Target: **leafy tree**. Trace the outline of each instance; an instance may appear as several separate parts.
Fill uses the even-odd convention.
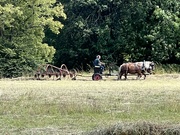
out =
[[[30,0],[26,1],[16,0],[17,1],[11,0],[5,0],[0,2],[0,60],[1,64],[0,67],[0,71],[1,77],[13,77],[20,76],[24,73],[31,71],[39,64],[47,62],[51,62],[55,52],[54,46],[50,46],[46,43],[43,43],[43,38],[45,37],[44,30],[47,27],[55,33],[58,34],[63,25],[60,21],[55,21],[54,18],[59,17],[67,18],[63,11],[63,6],[59,3],[54,0],[48,1],[50,0]]]
[[[175,1],[169,1],[169,5],[167,10],[167,5],[164,5],[156,6],[154,11],[153,13],[152,20],[155,20],[153,21],[158,22],[150,32],[148,36],[147,34],[147,40],[151,42],[152,42],[153,52],[154,53],[152,53],[155,60],[161,60],[161,62],[176,63],[180,62],[180,38],[180,20],[179,16],[180,16],[179,12],[180,8],[180,3],[179,3]]]
[[[9,77],[22,75],[23,72],[28,72],[41,63],[45,63],[52,62],[52,58],[55,65],[59,66],[63,63],[67,64],[69,68],[73,68],[73,67],[85,70],[88,70],[89,66],[92,66],[92,62],[97,54],[102,55],[102,58],[107,64],[112,62],[118,65],[126,61],[132,61],[153,60],[164,63],[179,63],[180,59],[180,43],[179,38],[180,32],[179,28],[180,22],[180,2],[177,0],[148,0],[144,1],[140,0],[86,0],[32,0],[27,1],[15,0],[1,0],[0,5],[0,60],[2,64],[0,67],[1,76]],[[64,20],[65,16],[64,12],[66,13],[68,19]],[[59,33],[59,29],[62,29],[60,35]],[[64,11],[63,6],[60,3],[61,1],[64,6]]]
[[[148,0],[144,1],[140,0],[101,0],[64,0],[63,3],[65,7],[65,12],[67,15],[67,20],[64,21],[65,26],[62,30],[61,34],[54,38],[53,43],[54,41],[56,50],[55,59],[55,64],[58,65],[65,63],[71,67],[77,67],[81,69],[87,69],[89,64],[90,66],[96,54],[100,54],[106,62],[113,62],[119,65],[120,64],[125,61],[132,61],[153,60],[159,62],[172,62],[177,63],[180,61],[179,54],[179,27],[180,23],[179,20],[180,2],[176,0]]]

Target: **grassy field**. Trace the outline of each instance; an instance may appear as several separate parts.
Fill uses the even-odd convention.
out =
[[[41,81],[33,80],[25,80],[21,79],[17,80],[0,79],[0,134],[5,134],[9,135],[16,134],[51,134],[74,135],[79,134],[97,129],[101,129],[120,123],[127,123],[148,122],[161,125],[179,125],[180,119],[180,75],[178,74],[170,75],[157,75],[147,76],[147,80],[135,80],[133,76],[126,81],[122,80],[118,81],[114,79],[115,77],[104,78],[104,81],[91,81],[91,78],[78,77],[75,81],[65,79],[60,81],[46,80]]]

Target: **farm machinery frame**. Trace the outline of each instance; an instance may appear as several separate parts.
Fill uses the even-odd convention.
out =
[[[64,64],[62,64],[60,68],[50,64],[45,64],[40,66],[39,66],[34,75],[35,79],[40,80],[46,76],[50,77],[49,78],[53,77],[57,79],[55,80],[61,80],[62,76],[63,78],[68,77],[72,79],[72,80],[76,80],[76,71],[75,69],[71,70],[68,70],[67,66]]]

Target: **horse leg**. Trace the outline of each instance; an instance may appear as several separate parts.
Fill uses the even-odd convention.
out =
[[[137,73],[137,77],[136,79],[137,81],[139,77],[139,73]]]
[[[142,74],[140,73],[136,73],[138,74],[137,79],[140,79],[142,76]]]
[[[121,65],[119,68],[118,80],[120,80],[122,76],[124,73],[122,68],[125,66]]]
[[[142,76],[142,74],[140,74],[140,79]]]
[[[140,74],[138,73],[137,72],[137,76],[136,80],[138,80],[140,78]]]
[[[127,80],[127,72],[125,72],[124,77],[125,75],[125,80]]]
[[[124,73],[121,73],[120,79],[122,79],[122,77]]]
[[[127,80],[127,72],[125,75],[125,80]]]
[[[120,74],[120,80],[122,77],[123,73]]]
[[[119,73],[118,78],[118,80],[121,80],[123,73]]]
[[[144,75],[144,81],[146,78],[146,74],[145,73],[141,73]]]

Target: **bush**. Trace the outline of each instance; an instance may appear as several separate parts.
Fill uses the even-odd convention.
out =
[[[156,67],[155,72],[159,74],[170,73],[170,74],[175,73],[180,73],[180,65],[178,64],[163,64],[157,63],[155,69]]]

